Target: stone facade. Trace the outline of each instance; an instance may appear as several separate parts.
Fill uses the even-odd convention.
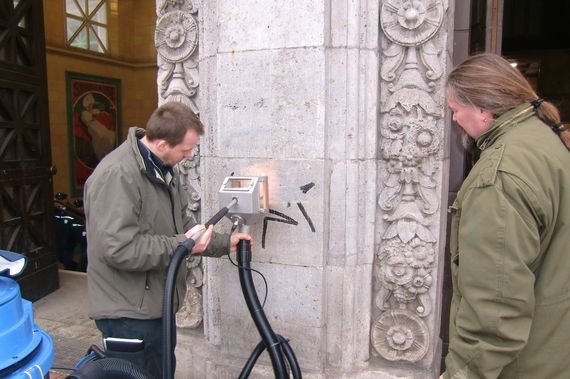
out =
[[[289,339],[306,378],[432,378],[438,375],[440,355],[439,337],[441,280],[447,184],[447,163],[443,82],[449,63],[450,8],[447,0],[319,1],[244,0],[224,1],[157,0],[157,26],[155,38],[159,67],[158,78],[160,102],[173,99],[189,104],[200,116],[206,128],[198,157],[181,165],[195,218],[208,217],[220,208],[216,194],[224,177],[231,175],[268,175],[272,215],[254,228],[253,267],[263,273],[268,283],[265,311],[275,331]],[[236,378],[259,338],[242,296],[236,267],[227,259],[206,258],[190,261],[189,294],[178,318],[177,378]],[[263,354],[250,377],[273,378],[267,354]],[[262,300],[266,289],[258,276],[255,283]],[[230,230],[227,220],[217,226],[218,232]]]

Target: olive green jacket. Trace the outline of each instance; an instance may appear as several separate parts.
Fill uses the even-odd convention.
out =
[[[523,105],[499,117],[487,132],[476,141],[482,151],[480,159],[466,178],[450,210],[452,217],[450,241],[453,294],[450,314],[449,351],[445,361],[447,370],[443,377],[448,379],[481,378],[570,379],[570,235],[570,154],[557,135],[535,116],[532,106]]]
[[[186,215],[187,201],[177,173],[164,178],[150,161],[143,159],[136,141],[145,134],[143,129],[130,128],[127,140],[103,159],[86,182],[84,189],[84,200],[86,220],[88,263],[87,276],[91,318],[96,319],[125,317],[139,319],[156,319],[161,317],[166,268],[175,249],[186,238],[184,232],[196,224]],[[229,250],[229,236],[215,233],[205,255],[222,255]],[[186,265],[182,264],[178,276],[175,300],[178,304],[184,298]]]

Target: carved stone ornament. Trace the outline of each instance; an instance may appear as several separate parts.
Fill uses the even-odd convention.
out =
[[[159,103],[167,101],[178,101],[190,106],[195,113],[199,113],[196,100],[199,74],[196,54],[198,42],[198,26],[195,15],[199,9],[190,0],[157,0],[157,23],[155,33],[155,43],[158,53],[158,62]],[[187,289],[181,308],[177,314],[177,324],[184,328],[197,328],[203,322],[203,311],[201,287],[203,286],[203,272],[201,264],[201,257],[191,255],[185,260],[188,270],[186,279]],[[180,173],[180,183],[186,194],[188,203],[187,215],[197,222],[201,220],[200,212],[202,195],[199,172],[199,146],[193,153],[192,158],[185,159],[176,166]]]
[[[432,314],[434,300],[429,296],[434,283],[437,240],[432,227],[438,223],[440,209],[438,184],[443,136],[443,110],[437,98],[443,71],[442,59],[443,49],[437,34],[443,22],[448,2],[444,0],[387,0],[382,3],[380,18],[383,31],[381,78],[379,148],[381,155],[379,178],[381,182],[378,198],[378,218],[384,221],[378,235],[374,272],[375,284],[374,303],[377,309],[374,313],[371,337],[372,346],[379,355],[387,360],[416,362],[422,359],[428,351],[430,332],[425,319]]]
[[[413,314],[405,310],[392,310],[382,314],[374,323],[372,327],[372,343],[376,351],[390,361],[398,361],[402,360],[412,362],[416,362],[422,358],[427,352],[428,348],[429,334],[427,328],[421,319]]]
[[[386,37],[396,43],[406,46],[411,46],[420,44],[425,42],[434,36],[437,32],[442,24],[444,14],[442,0],[385,0],[382,5],[380,21],[382,29]]]
[[[197,92],[199,75],[198,70],[198,60],[193,57],[197,51],[198,39],[198,25],[194,14],[199,10],[188,0],[166,0],[157,4],[157,14],[158,18],[155,33],[155,45],[158,52],[158,62],[159,70],[158,74],[159,92],[159,102],[168,101],[178,101],[190,106],[195,113],[200,113],[195,98]]]
[[[194,5],[191,0],[157,0],[157,16],[161,17],[160,16],[168,12],[175,10],[180,10],[191,13],[196,13],[198,10]]]
[[[185,60],[194,52],[198,42],[198,27],[196,22],[191,14],[181,11],[172,11],[164,15],[157,21],[157,25],[155,33],[155,45],[159,54],[168,62],[175,63]]]
[[[201,288],[203,285],[203,270],[201,264],[201,256],[197,255],[189,255],[186,259],[186,266],[188,270],[186,279],[187,289],[183,304],[177,315],[177,326],[184,328],[197,328],[203,322],[203,310]],[[200,211],[202,194],[199,175],[200,157],[199,145],[194,150],[191,158],[187,158],[181,161],[177,166],[180,172],[180,182],[182,187],[187,195],[188,206],[187,211],[188,216],[198,223],[201,218]]]

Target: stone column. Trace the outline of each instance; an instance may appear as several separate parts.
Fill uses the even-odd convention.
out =
[[[181,99],[195,107],[207,129],[201,143],[201,165],[190,166],[201,176],[188,175],[199,185],[204,219],[220,208],[217,193],[224,177],[231,175],[268,175],[271,215],[254,227],[253,268],[263,273],[268,283],[265,311],[275,331],[289,339],[306,378],[432,378],[439,368],[439,279],[443,265],[439,258],[444,246],[444,195],[446,191],[446,161],[443,80],[449,58],[447,40],[449,12],[447,0],[358,0],[354,1],[210,0],[190,4],[189,0],[157,1],[157,11],[184,11],[173,24],[190,25],[187,14],[198,24],[198,53],[182,54],[160,66],[159,81],[166,88],[185,88],[170,84],[181,76],[191,75],[185,86],[200,91]],[[260,338],[249,315],[241,293],[237,268],[227,259],[203,258],[199,277],[202,286],[203,323],[178,329],[177,378],[236,378]],[[271,363],[264,353],[255,367],[252,378],[273,378]],[[182,31],[170,26],[167,40],[175,51]],[[266,290],[262,280],[253,274],[262,301]],[[167,23],[162,15],[157,21],[157,34]],[[226,220],[216,228],[221,232],[230,230]],[[187,60],[199,62],[197,72]],[[196,28],[187,27],[185,37]]]

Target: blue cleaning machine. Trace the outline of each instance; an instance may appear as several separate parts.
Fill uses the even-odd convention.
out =
[[[22,255],[6,251],[0,249],[0,378],[9,379],[40,379],[49,378],[49,371],[54,361],[54,347],[51,337],[34,323],[32,303],[21,298],[20,289],[18,283],[9,277],[18,275],[24,270],[26,263],[26,258]]]

